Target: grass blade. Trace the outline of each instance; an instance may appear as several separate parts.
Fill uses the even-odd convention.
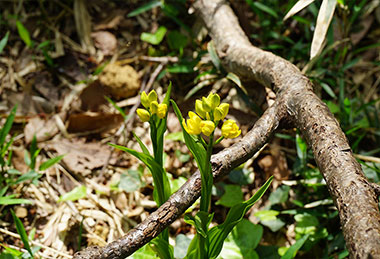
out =
[[[29,244],[28,237],[24,227],[21,221],[15,214],[13,210],[11,210],[11,213],[16,226],[16,229],[18,233],[19,234],[22,241],[26,250],[28,251],[32,258],[34,258],[34,257],[33,253]]]

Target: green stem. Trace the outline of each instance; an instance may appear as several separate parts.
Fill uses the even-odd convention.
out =
[[[214,139],[214,132],[210,135],[209,140],[209,142],[207,146],[207,150],[205,170],[206,171],[201,174],[201,182],[202,187],[201,192],[201,199],[200,210],[206,212],[208,212],[211,200],[211,191],[213,183],[213,179],[210,160],[214,143],[213,141]]]
[[[215,141],[214,145],[216,145],[220,143],[224,138],[222,135],[221,137],[216,140],[218,141]]]

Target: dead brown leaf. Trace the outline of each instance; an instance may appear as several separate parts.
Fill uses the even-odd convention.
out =
[[[45,141],[51,138],[57,134],[59,130],[57,126],[53,117],[46,119],[44,119],[38,116],[34,116],[36,117],[31,118],[28,122],[24,129],[25,139],[26,143],[30,143],[32,140],[34,136],[36,136],[37,142]]]
[[[85,112],[87,113],[74,114],[69,117],[68,122],[69,122],[68,127],[68,132],[73,133],[96,133],[105,132],[113,129],[119,126],[123,121],[123,117],[119,114],[115,114],[95,113]]]

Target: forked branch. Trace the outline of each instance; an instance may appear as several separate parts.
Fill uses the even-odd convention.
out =
[[[218,178],[248,159],[265,144],[283,119],[289,121],[302,132],[314,154],[315,160],[326,181],[330,193],[338,210],[346,244],[352,258],[380,258],[380,214],[378,208],[377,197],[373,188],[364,175],[360,166],[355,159],[345,136],[336,120],[327,107],[313,92],[313,87],[310,81],[291,63],[269,52],[253,47],[240,27],[237,19],[229,5],[224,0],[199,0],[193,5],[207,27],[226,70],[234,73],[242,78],[256,80],[265,86],[270,87],[276,92],[276,101],[256,123],[253,128],[241,141],[213,156],[212,161],[214,177]],[[99,258],[124,258],[132,253],[155,237],[183,213],[200,196],[200,177],[198,171],[164,204],[153,213],[149,217],[120,239],[113,242],[103,248],[90,248],[80,253],[76,254],[74,258],[89,258],[93,256]]]

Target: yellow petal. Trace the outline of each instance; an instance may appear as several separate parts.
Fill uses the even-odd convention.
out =
[[[141,104],[147,109],[149,108],[150,104],[148,97],[148,96],[144,90],[141,94]]]
[[[211,107],[211,103],[209,99],[204,97],[202,97],[202,104],[203,110],[207,112],[211,112],[212,108]]]
[[[195,110],[198,115],[203,119],[207,118],[206,117],[206,112],[203,108],[202,101],[200,100],[196,100],[195,105]]]
[[[140,109],[140,108],[136,110],[136,112],[140,119],[144,122],[148,122],[150,118],[150,114],[147,110],[143,109]]]
[[[161,119],[162,119],[166,116],[167,110],[167,105],[165,104],[160,104],[158,105],[157,116]]]
[[[154,89],[153,91],[152,89],[148,95],[149,103],[154,102],[152,101],[157,101],[157,94]]]
[[[152,114],[156,114],[158,109],[158,105],[159,105],[157,101],[152,101],[150,104],[150,110]]]
[[[204,135],[209,136],[212,134],[215,128],[215,126],[214,122],[207,120],[206,121],[202,121],[201,124],[201,130]]]
[[[220,98],[218,94],[212,94],[211,96],[210,94],[208,98],[210,99],[211,109],[214,110],[218,105],[219,107],[220,102]]]

